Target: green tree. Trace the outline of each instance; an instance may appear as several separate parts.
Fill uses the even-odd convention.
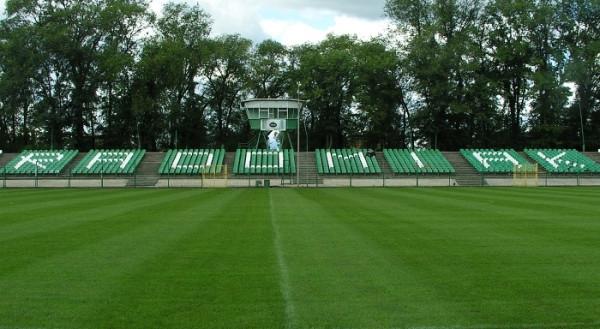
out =
[[[251,94],[257,98],[274,98],[283,97],[289,88],[289,66],[288,62],[289,52],[287,48],[277,41],[269,40],[265,40],[256,46],[251,55],[249,66],[249,70],[248,87]]]
[[[206,94],[210,111],[207,115],[209,122],[209,128],[216,146],[224,145],[230,147],[236,147],[238,142],[248,132],[245,128],[247,123],[240,108],[241,101],[246,95],[251,47],[252,42],[237,35],[226,35],[211,40],[206,60],[206,65],[203,66],[202,79],[202,88],[206,90]]]
[[[157,35],[145,44],[141,60],[137,66],[137,82],[134,89],[134,111],[147,130],[146,124],[152,121],[152,131],[143,132],[143,144],[152,149],[167,147],[198,147],[205,141],[206,125],[204,121],[206,108],[208,104],[204,89],[200,82],[200,77],[207,63],[210,49],[209,35],[212,23],[210,17],[200,7],[169,3],[163,7],[163,16],[157,21]]]

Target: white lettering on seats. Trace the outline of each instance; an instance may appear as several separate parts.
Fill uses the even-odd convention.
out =
[[[329,168],[334,168],[334,165],[332,155],[330,151],[328,151],[326,155],[327,155],[327,160]]]
[[[423,163],[419,158],[417,154],[413,151],[412,153],[411,151],[411,156],[415,162],[418,166],[418,167],[422,169],[426,167],[424,165]]]
[[[176,156],[174,162],[173,160],[172,168],[175,169],[177,168],[180,160],[182,156],[182,152],[178,152]]]
[[[246,153],[245,162],[245,168],[284,168],[284,155],[283,151],[252,151]],[[252,159],[253,155],[255,158],[259,158],[264,161],[273,163],[269,165],[265,162],[260,165],[252,164]]]
[[[43,169],[47,169],[47,166],[43,163],[52,163],[60,161],[64,158],[64,154],[56,152],[31,152],[26,156],[22,156],[21,159],[14,167],[17,170],[21,168],[25,163],[30,163],[38,167]]]
[[[519,162],[512,156],[508,152],[473,152],[473,156],[487,169],[491,166],[489,162],[493,161],[496,162],[510,162],[515,165],[519,165]],[[489,155],[494,156],[489,158],[485,157],[487,154],[485,153],[489,153]]]
[[[120,167],[121,169],[125,169],[125,168],[130,161],[133,157],[133,152],[129,152],[126,157],[124,161],[122,163]]]
[[[368,168],[368,164],[365,157],[362,152],[363,151],[359,152],[358,151],[358,156],[363,167],[364,168]]]
[[[94,157],[88,164],[86,167],[89,171],[97,162],[121,162],[120,168],[125,169],[128,164],[134,156],[134,152],[129,152],[125,153],[121,152],[98,152]]]
[[[546,161],[555,168],[558,168],[559,166],[556,162],[558,159],[558,162],[562,162],[560,159],[566,155],[566,152],[563,152],[552,158],[547,157],[545,154],[540,151],[538,152],[538,156],[539,156]]]

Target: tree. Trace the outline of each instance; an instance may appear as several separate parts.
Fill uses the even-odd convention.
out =
[[[206,90],[210,112],[208,116],[210,127],[214,141],[217,146],[225,145],[231,147],[237,147],[236,143],[244,132],[244,127],[246,123],[240,108],[241,101],[244,97],[247,85],[248,73],[248,67],[252,42],[237,35],[225,35],[211,41],[206,64],[203,68],[202,79],[202,86]]]
[[[257,98],[276,98],[283,97],[289,87],[290,82],[288,74],[289,70],[288,57],[288,50],[281,43],[271,40],[265,40],[256,46],[251,55],[249,66],[249,90],[252,95]]]
[[[567,147],[578,147],[583,144],[583,137],[586,137],[588,149],[600,149],[600,35],[600,29],[598,25],[600,18],[600,2],[589,0],[580,0],[568,1],[559,1],[558,8],[560,27],[561,48],[566,54],[565,80],[573,82],[575,87],[575,100],[568,109],[563,119],[564,131],[562,139]]]
[[[295,49],[295,69],[292,80],[300,83],[300,88],[303,98],[307,100],[308,117],[310,133],[315,147],[331,147],[345,145],[356,135],[353,129],[349,129],[354,117],[352,111],[356,85],[356,50],[357,42],[355,38],[348,36],[335,36],[329,35],[326,40],[317,45],[305,45]]]
[[[145,133],[144,144],[152,148],[173,147],[198,147],[205,141],[206,127],[204,120],[205,110],[208,105],[204,89],[200,82],[200,77],[208,62],[210,43],[208,39],[212,23],[210,17],[200,7],[169,3],[163,7],[163,15],[157,22],[157,35],[146,43],[141,60],[137,66],[136,81],[133,106],[138,117],[144,118],[141,122],[155,121],[155,131]],[[159,122],[164,124],[156,127]],[[160,131],[165,132],[161,137]]]
[[[34,43],[29,44],[30,50],[42,55],[44,60],[35,67],[38,89],[45,98],[44,105],[50,107],[51,111],[46,116],[51,140],[62,137],[55,128],[63,114],[70,126],[61,128],[62,132],[70,132],[70,146],[84,150],[94,146],[98,118],[99,96],[102,86],[107,86],[107,80],[116,78],[116,72],[122,72],[127,63],[131,63],[136,36],[141,30],[148,18],[147,3],[142,0],[100,0],[86,1],[78,0],[44,1],[38,0],[30,1],[8,0],[7,5],[7,13],[11,20],[23,22],[28,25]],[[63,145],[62,141],[57,141],[57,145]]]

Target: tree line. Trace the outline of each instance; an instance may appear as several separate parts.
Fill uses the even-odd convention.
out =
[[[222,147],[233,149],[254,138],[240,105],[242,99],[289,97],[307,101],[301,120],[302,148],[363,146],[379,149],[386,147],[430,147],[444,149],[503,147],[565,147],[582,149],[584,139],[588,150],[600,148],[600,2],[589,0],[388,0],[384,11],[394,24],[387,35],[363,41],[351,36],[328,36],[324,41],[290,48],[270,39],[256,44],[238,35],[211,36],[212,19],[201,7],[178,3],[167,3],[159,17],[152,13],[146,0],[7,0],[5,14],[0,21],[0,149],[13,152],[26,148],[143,148],[156,151],[171,148]]]

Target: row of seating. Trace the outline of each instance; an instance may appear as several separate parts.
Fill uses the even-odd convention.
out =
[[[414,150],[400,149],[384,149],[384,157],[389,164],[393,172],[397,174],[448,174],[456,172],[454,168],[439,150],[421,149]]]
[[[37,174],[41,175],[52,174],[59,174],[65,166],[77,156],[78,151],[74,150],[53,151],[47,150],[43,151],[25,150],[21,154],[10,161],[5,167],[5,174],[21,174],[32,175]]]
[[[296,173],[295,154],[293,150],[283,150],[279,151],[247,149],[238,149],[235,155],[233,173],[237,175],[269,175],[292,174]]]
[[[492,150],[490,149],[462,149],[460,152],[477,171],[481,173],[512,173],[516,167],[529,164],[520,154],[518,154],[515,150],[511,149]]]
[[[223,172],[226,151],[222,149],[174,149],[167,152],[158,170],[160,175],[194,175],[211,173],[218,174]],[[319,174],[326,175],[360,175],[378,174],[383,172],[376,158],[363,149],[318,149],[315,153],[316,166]],[[235,154],[233,174],[240,175],[280,175],[297,173],[294,150],[277,151],[249,149],[238,149]],[[440,151],[425,149],[410,150],[404,149],[384,149],[384,157],[393,172],[397,174],[450,174],[456,171]],[[72,173],[78,175],[119,174],[133,174],[145,155],[145,150],[92,150],[73,168]],[[10,175],[49,175],[62,173],[65,168],[79,153],[75,150],[25,150],[6,165],[2,171]],[[553,173],[600,173],[600,164],[575,150],[559,149],[528,149],[524,152],[547,171]],[[479,173],[512,173],[515,169],[532,166],[527,160],[513,149],[464,149],[459,152]]]
[[[334,149],[330,150],[318,149],[315,152],[318,174],[378,174],[382,172],[376,158],[372,156],[368,156],[367,150],[351,149]]]
[[[223,172],[223,162],[226,153],[224,149],[177,149],[175,150],[169,150],[166,155],[159,168],[159,174],[164,175],[187,175],[210,174],[219,174]]]
[[[525,153],[541,165],[546,171],[554,173],[582,173],[587,172],[596,173],[600,173],[600,165],[577,151],[572,149],[526,149]]]
[[[91,150],[73,170],[72,173],[81,175],[100,174],[114,174],[118,175],[125,174],[133,174],[141,161],[145,153],[145,150],[135,149],[137,150]]]

